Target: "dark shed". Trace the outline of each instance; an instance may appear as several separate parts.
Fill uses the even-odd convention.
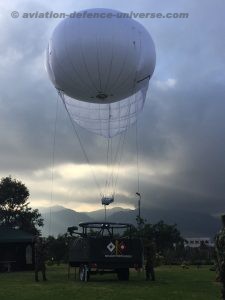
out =
[[[3,227],[2,229],[0,226],[0,271],[8,271],[34,270],[34,240],[35,236],[22,230],[16,229],[7,228]]]

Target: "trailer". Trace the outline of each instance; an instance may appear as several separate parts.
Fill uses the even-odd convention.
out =
[[[87,222],[85,223],[80,223],[81,232],[72,232],[76,235],[72,239],[69,246],[69,266],[79,268],[79,279],[82,281],[88,281],[91,275],[97,274],[116,273],[119,280],[129,280],[129,268],[141,269],[143,265],[143,247],[141,239],[136,237],[132,237],[131,230],[133,226],[132,224],[124,223],[100,222]],[[125,230],[128,235],[126,236],[121,235]],[[67,229],[71,234],[71,227]]]

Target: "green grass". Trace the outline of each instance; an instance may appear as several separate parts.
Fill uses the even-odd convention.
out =
[[[67,278],[67,268],[63,266],[48,267],[47,276],[49,277],[47,282],[40,281],[39,283],[34,282],[34,274],[30,272],[0,273],[0,300],[59,300],[96,300],[140,300],[144,299],[183,300],[189,300],[193,299],[200,300],[210,300],[219,299],[219,284],[215,282],[216,272],[209,271],[209,267],[203,267],[199,269],[192,267],[188,269],[183,269],[180,267],[172,267],[164,266],[156,269],[156,282],[146,282],[144,279],[144,273],[131,272],[131,277],[129,282],[119,282],[115,274],[92,276],[90,282],[86,283],[75,281],[72,277],[69,281]]]

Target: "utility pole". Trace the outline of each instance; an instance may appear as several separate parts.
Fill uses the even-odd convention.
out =
[[[136,192],[136,195],[139,197],[138,202],[138,219],[139,227],[140,227],[141,213],[141,194],[138,192]]]

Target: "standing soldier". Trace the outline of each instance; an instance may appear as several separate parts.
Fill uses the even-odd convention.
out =
[[[46,256],[46,246],[42,239],[43,238],[38,237],[36,238],[35,247],[35,281],[37,282],[39,281],[38,276],[38,272],[41,271],[42,273],[43,282],[44,281],[46,281],[46,268],[45,264]]]
[[[146,250],[146,263],[145,268],[146,276],[146,280],[150,280],[150,277],[152,281],[155,281],[154,263],[155,261],[155,246],[153,242],[149,242],[147,245]]]
[[[221,299],[224,300],[225,300],[225,215],[222,215],[221,219],[222,219],[223,228],[220,231],[216,237],[215,243],[215,247],[217,259],[217,267],[219,278],[220,281],[222,286],[221,289]]]

